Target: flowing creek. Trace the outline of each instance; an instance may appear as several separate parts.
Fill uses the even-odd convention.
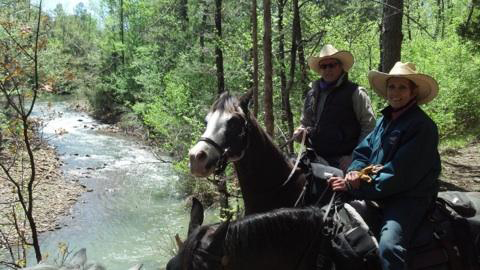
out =
[[[37,104],[35,116],[43,118],[46,122],[43,132],[49,143],[55,147],[63,164],[62,169],[66,179],[76,179],[89,190],[83,194],[71,210],[70,215],[60,219],[60,229],[41,234],[42,254],[49,254],[50,261],[57,257],[59,252],[58,243],[68,243],[69,249],[75,251],[81,248],[86,248],[89,262],[98,262],[110,269],[126,269],[138,263],[144,263],[143,269],[163,269],[172,254],[175,243],[173,237],[175,233],[185,236],[188,225],[188,210],[178,194],[175,183],[182,180],[173,171],[171,164],[163,162],[152,153],[149,148],[135,139],[118,134],[101,131],[101,125],[85,113],[71,111],[67,102],[54,102],[52,106],[42,103]],[[54,117],[46,117],[52,115],[52,110],[56,112]],[[164,160],[169,157],[160,157]]]

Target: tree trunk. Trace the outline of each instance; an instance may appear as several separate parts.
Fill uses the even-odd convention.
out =
[[[300,86],[302,90],[302,96],[305,97],[309,90],[308,83],[309,79],[308,79],[306,62],[305,58],[304,47],[302,37],[302,30],[300,22],[301,22],[300,15],[298,0],[292,0],[293,10],[293,33],[295,33],[296,39],[293,39],[297,44],[296,46],[298,51],[298,59],[301,72],[300,82]],[[293,135],[293,114],[290,119],[292,129],[291,131]]]
[[[188,0],[180,0],[179,5],[179,16],[181,20],[182,28],[182,30],[186,31],[187,30],[188,22],[189,22],[188,15]]]
[[[200,39],[199,41],[201,50],[200,53],[200,63],[204,63],[205,61],[205,37],[207,25],[207,24],[208,4],[202,1],[202,2],[204,5],[203,13],[202,18],[201,27],[200,31],[201,31],[200,35]]]
[[[215,0],[215,17],[216,37],[217,35],[216,42],[215,52],[216,56],[217,92],[218,95],[222,94],[225,90],[224,76],[223,57],[223,53],[221,45],[222,43],[222,13],[221,15],[222,7],[222,0]],[[220,195],[220,207],[221,205],[220,216],[223,218],[227,218],[229,211],[229,198],[228,191],[226,183],[225,175],[223,173],[219,182],[218,181],[217,189]]]
[[[253,87],[253,112],[256,118],[258,115],[259,106],[258,101],[259,101],[258,94],[258,73],[259,69],[258,56],[258,42],[257,7],[257,0],[252,0],[252,11],[251,15],[252,31],[252,40],[253,44],[252,48],[253,68],[253,72],[252,76],[253,82],[252,89]]]
[[[285,70],[285,39],[283,23],[284,8],[287,0],[278,0],[278,19],[277,23],[278,31],[280,34],[278,41],[279,50],[278,57],[278,61],[280,65],[279,76],[280,77],[281,89],[282,119],[283,125],[281,126],[287,127],[287,132],[288,140],[291,136],[288,127],[288,114],[287,110],[289,101],[288,100],[289,96],[286,92],[286,83],[287,85]],[[289,144],[287,153],[293,153],[293,145]]]
[[[411,0],[407,0],[406,10],[407,14],[407,28],[408,38],[411,42],[412,39],[411,28],[411,21],[410,14],[411,6],[410,8]]]
[[[264,94],[265,124],[266,130],[269,135],[273,138],[274,132],[274,126],[273,103],[273,94],[272,75],[273,71],[272,62],[272,47],[271,12],[271,0],[263,0],[264,8],[264,35],[263,39],[264,47]]]
[[[221,13],[222,7],[222,0],[215,0],[216,7],[215,12],[215,19],[216,35],[217,37],[215,50],[216,58],[216,65],[217,71],[216,69],[217,81],[217,90],[218,96],[225,91],[224,78],[223,58],[223,54],[221,46],[222,40],[222,17]]]
[[[440,34],[440,37],[443,38],[444,34],[444,24],[445,26],[444,17],[444,1],[442,0],[437,0],[437,9],[436,22],[435,33],[434,35],[436,39]]]
[[[124,29],[124,15],[123,0],[120,0],[120,35],[122,47],[121,54],[121,59],[123,66],[125,63],[125,51]]]
[[[395,63],[396,62],[401,60],[401,47],[403,38],[402,29],[403,5],[403,0],[385,0],[384,5],[384,10],[382,30],[381,41],[381,72],[389,72]]]

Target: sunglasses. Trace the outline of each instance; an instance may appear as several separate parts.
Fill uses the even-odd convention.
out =
[[[320,63],[319,68],[323,70],[323,69],[327,69],[328,68],[332,69],[339,65],[339,63],[337,62],[333,63],[325,64],[321,64]]]

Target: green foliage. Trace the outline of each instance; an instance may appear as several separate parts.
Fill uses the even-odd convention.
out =
[[[133,126],[138,119],[145,124],[152,140],[157,142],[161,150],[175,155],[175,167],[182,172],[188,171],[187,151],[201,134],[203,119],[217,95],[215,48],[220,47],[223,51],[226,88],[234,95],[240,95],[250,88],[252,67],[251,52],[252,43],[250,19],[251,0],[222,0],[222,38],[218,39],[214,24],[214,3],[210,1],[123,0],[123,7],[119,7],[119,1],[101,0],[98,16],[89,15],[89,11],[79,6],[73,16],[66,13],[58,6],[51,18],[50,38],[44,53],[45,81],[58,91],[86,93],[97,117],[112,120],[119,119],[122,113]],[[402,61],[415,62],[419,70],[436,78],[440,86],[439,97],[424,108],[438,124],[441,136],[445,138],[461,134],[478,124],[480,119],[480,99],[476,93],[480,87],[478,78],[480,59],[478,49],[478,0],[473,1],[474,7],[472,15],[468,20],[470,0],[451,0],[442,7],[436,0],[411,0],[406,3],[404,12]],[[369,70],[377,69],[380,59],[379,39],[382,8],[381,1],[353,0],[349,1],[305,1],[301,3],[300,14],[305,57],[316,54],[324,44],[331,43],[337,48],[351,51],[355,57],[355,64],[348,76],[366,88],[377,114],[385,107],[385,101],[377,96],[369,87],[367,76]],[[273,2],[273,13],[274,109],[276,126],[284,131],[286,125],[281,122],[280,69],[282,60],[288,75],[293,17],[291,3],[287,1],[283,16],[283,33],[278,32],[278,2]],[[303,103],[300,68],[297,62],[290,98],[295,125],[299,122]],[[260,75],[260,105],[259,122],[263,120],[262,50],[263,18],[261,3],[258,4],[258,15]],[[211,192],[211,186],[202,181],[186,181],[186,185],[181,188],[188,193],[202,191]],[[279,42],[283,35],[286,59],[280,59]],[[311,81],[319,76],[310,70],[307,79]],[[283,141],[281,132],[276,132],[276,140]],[[121,10],[123,14],[123,25],[119,25]],[[125,36],[122,41],[120,34],[122,28]],[[459,35],[470,40],[461,39]]]
[[[111,84],[107,83],[100,83],[94,88],[90,91],[87,91],[86,94],[90,104],[93,109],[93,115],[97,118],[103,121],[112,123],[116,121],[122,111],[121,106],[115,102],[115,97],[112,90]]]
[[[457,31],[459,35],[468,40],[474,41],[475,43],[476,51],[480,49],[480,0],[472,0],[470,4],[467,18],[461,23],[457,27]]]

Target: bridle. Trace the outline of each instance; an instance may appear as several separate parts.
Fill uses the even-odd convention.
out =
[[[200,137],[198,142],[202,141],[213,147],[219,154],[220,156],[215,165],[214,175],[219,175],[224,172],[228,162],[229,157],[231,157],[231,150],[236,146],[227,144],[222,146],[216,142],[212,139],[207,137]],[[249,135],[251,128],[251,124],[248,119],[248,116],[240,116],[244,121],[241,132],[238,135],[240,142],[244,142],[240,149],[241,152],[240,159],[244,157],[243,156],[250,143]],[[229,140],[225,140],[226,142]]]

